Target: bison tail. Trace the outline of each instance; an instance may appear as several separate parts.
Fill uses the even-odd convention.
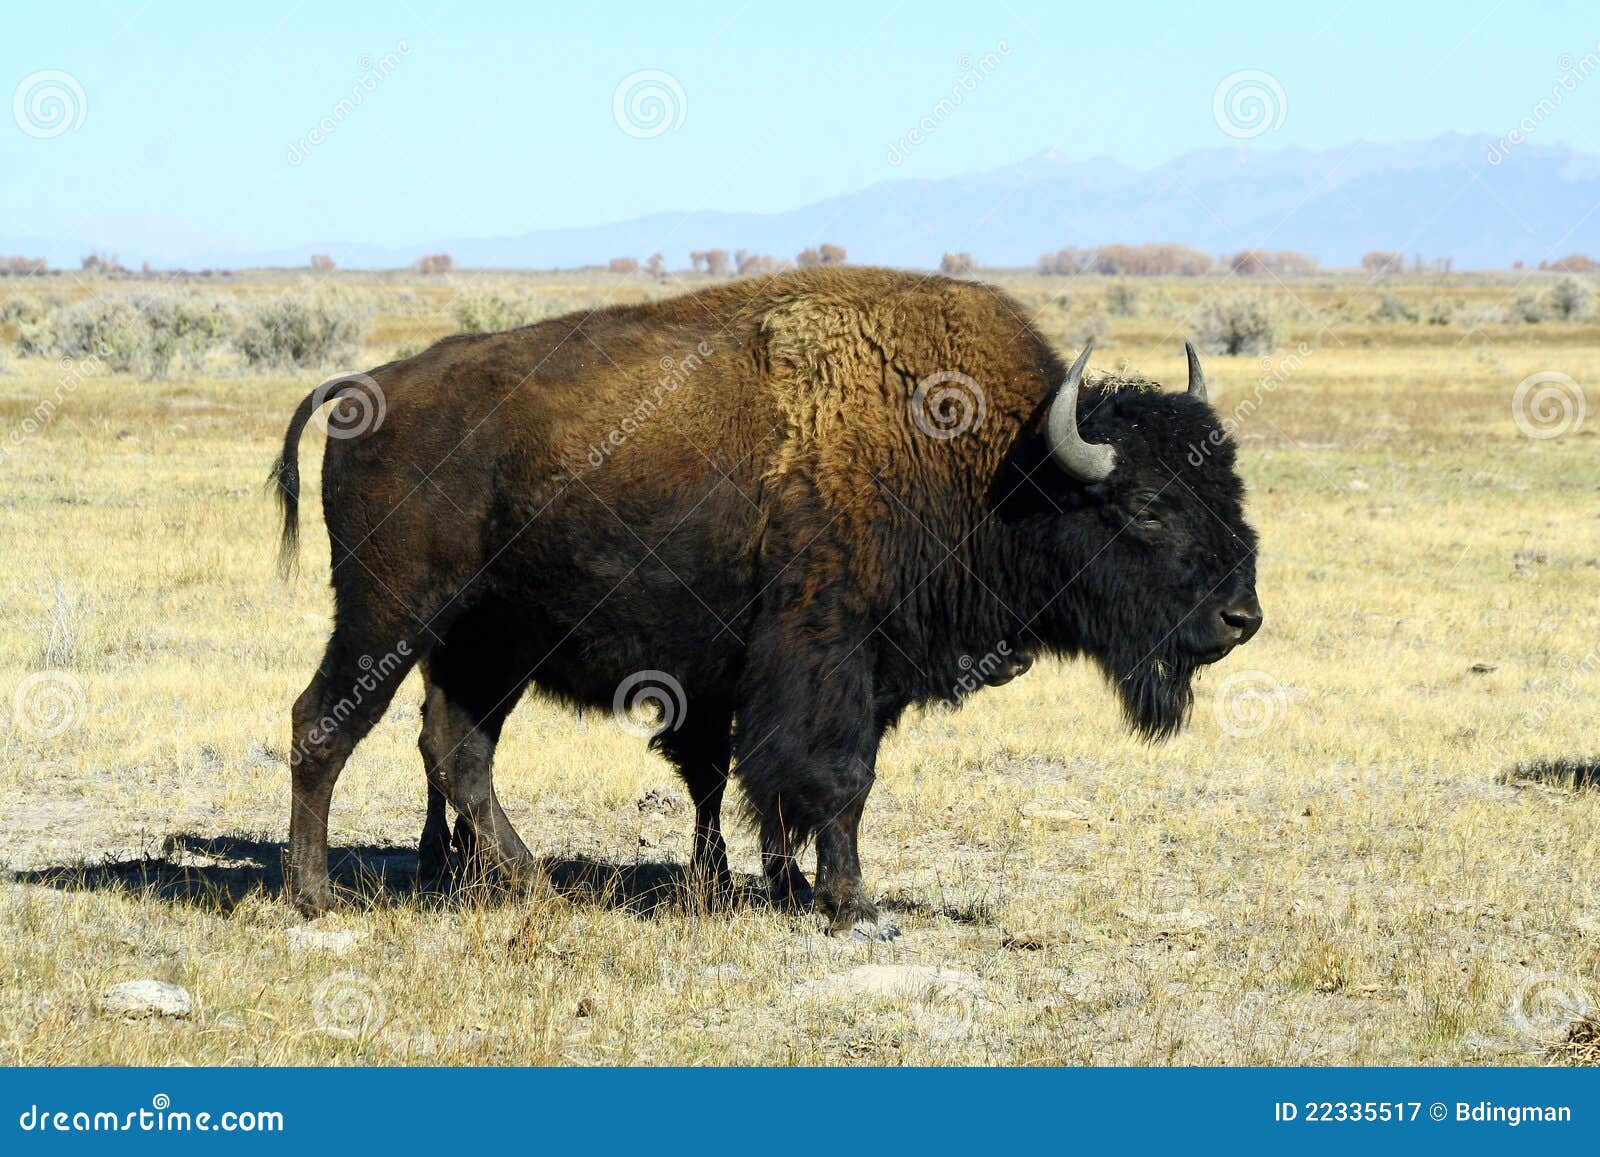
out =
[[[299,509],[300,475],[298,461],[298,446],[301,436],[313,413],[320,405],[336,398],[352,385],[336,381],[320,386],[299,403],[287,428],[281,453],[271,470],[267,484],[275,494],[281,513],[282,523],[278,562],[279,574],[286,579],[296,570],[299,539],[298,515]]]

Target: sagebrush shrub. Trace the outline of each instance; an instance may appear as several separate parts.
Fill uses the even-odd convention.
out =
[[[1370,315],[1372,320],[1385,323],[1415,322],[1419,320],[1419,313],[1394,294],[1385,294],[1372,309]]]
[[[49,322],[54,303],[30,297],[11,297],[0,304],[0,337],[8,337],[19,356],[30,357],[50,356],[53,351],[53,336]]]
[[[1247,294],[1234,294],[1208,299],[1203,305],[1197,320],[1195,331],[1198,345],[1205,352],[1232,355],[1265,353],[1275,348],[1278,338],[1277,322],[1263,298]]]
[[[232,322],[229,304],[214,298],[187,295],[138,293],[124,296],[94,298],[52,311],[49,321],[50,349],[44,352],[75,358],[96,357],[111,372],[137,373],[149,377],[165,376],[179,357],[191,368],[199,368],[208,352],[225,344]]]
[[[59,356],[75,359],[95,358],[110,372],[145,373],[149,371],[153,357],[150,331],[139,309],[126,296],[89,299],[54,311],[51,316],[52,352]]]
[[[358,350],[367,325],[367,312],[345,295],[328,289],[305,293],[288,294],[249,306],[234,342],[246,364],[257,369],[292,369],[321,367],[353,355]]]
[[[525,296],[507,296],[488,291],[470,291],[458,295],[451,306],[452,314],[462,332],[471,333],[499,332],[535,323],[549,314],[537,299]]]
[[[1575,276],[1567,276],[1559,279],[1545,291],[1543,297],[1550,313],[1553,317],[1569,321],[1581,321],[1587,319],[1595,310],[1595,293],[1586,281]]]

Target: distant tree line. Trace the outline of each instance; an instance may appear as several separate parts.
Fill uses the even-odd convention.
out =
[[[841,265],[847,262],[847,252],[841,245],[823,244],[817,247],[804,249],[793,261],[740,249],[731,254],[723,247],[694,251],[689,254],[693,271],[715,277],[739,276],[774,273],[795,266]],[[607,262],[606,271],[616,274],[638,274],[642,269],[655,278],[666,276],[665,256],[655,252],[642,266],[638,259],[630,256],[614,257]]]
[[[1067,247],[1039,258],[1039,272],[1049,275],[1078,275],[1087,274],[1153,276],[1195,276],[1213,272],[1219,264],[1209,253],[1187,246],[1170,243],[1141,245],[1109,245],[1085,249]]]
[[[1297,251],[1248,248],[1217,259],[1194,247],[1168,243],[1139,245],[1108,245],[1090,248],[1067,247],[1040,257],[1038,271],[1047,275],[1192,276],[1223,272],[1241,275],[1305,276],[1319,271],[1317,259]],[[715,277],[768,274],[796,266],[803,268],[846,264],[847,254],[843,246],[827,243],[802,250],[792,261],[739,249],[731,255],[721,247],[689,253],[693,271]],[[1452,257],[1425,258],[1417,253],[1408,260],[1400,251],[1374,249],[1363,255],[1359,268],[1376,278],[1412,273],[1452,273]],[[644,272],[657,279],[666,278],[666,257],[657,251],[642,263],[635,257],[612,257],[605,268],[612,274],[632,275]],[[1538,271],[1580,275],[1600,274],[1600,262],[1584,253],[1573,253],[1557,260],[1539,261]],[[50,272],[46,259],[0,255],[0,277],[42,275]],[[969,275],[983,268],[970,252],[944,252],[938,265],[939,273],[955,276]],[[92,253],[80,259],[83,271],[110,276],[130,273],[114,254]],[[422,257],[411,267],[420,274],[447,274],[456,270],[452,256],[445,252]],[[332,273],[338,268],[332,256],[320,253],[310,255],[309,268],[318,273]],[[211,276],[220,271],[168,270],[174,276]],[[145,277],[159,275],[146,261],[140,270]],[[1515,261],[1511,270],[1523,271],[1525,262]]]
[[[1583,253],[1575,253],[1556,261],[1541,261],[1538,266],[1539,270],[1553,271],[1574,274],[1592,274],[1600,271],[1600,263]]]
[[[45,273],[48,267],[46,261],[41,258],[27,258],[19,256],[0,257],[0,276],[21,276],[36,275]]]

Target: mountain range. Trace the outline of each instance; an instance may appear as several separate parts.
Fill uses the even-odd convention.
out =
[[[1374,248],[1452,259],[1455,270],[1528,265],[1582,251],[1600,254],[1600,158],[1562,146],[1453,134],[1419,142],[1354,144],[1327,150],[1241,146],[1191,152],[1152,169],[1137,170],[1108,159],[1074,159],[1052,150],[993,171],[959,177],[889,180],[789,211],[765,214],[720,210],[665,212],[619,223],[575,228],[551,227],[499,238],[420,238],[405,247],[341,242],[334,238],[308,238],[297,247],[253,252],[203,252],[150,255],[159,268],[303,266],[312,252],[329,252],[343,269],[408,267],[423,253],[449,252],[458,267],[548,269],[603,264],[611,257],[664,253],[669,267],[685,266],[691,251],[721,248],[791,258],[803,248],[828,241],[845,247],[852,262],[919,268],[935,267],[945,251],[968,253],[990,267],[1032,266],[1044,252],[1114,243],[1178,242],[1219,255],[1250,247],[1299,250],[1333,267],[1353,265]],[[54,266],[71,266],[93,249],[117,250],[116,239],[0,238],[0,252],[47,257]]]

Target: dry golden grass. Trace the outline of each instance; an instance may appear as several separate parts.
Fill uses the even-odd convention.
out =
[[[1491,304],[1518,291],[1509,279],[1397,282],[1393,288],[1329,276],[1270,289],[1288,337],[1274,358],[1211,358],[1208,369],[1219,411],[1240,415],[1241,464],[1263,543],[1258,585],[1268,622],[1258,639],[1204,676],[1191,729],[1154,749],[1123,734],[1109,693],[1085,667],[1046,666],[950,715],[915,715],[887,742],[863,831],[867,875],[907,934],[892,945],[827,939],[813,923],[752,907],[707,916],[649,891],[688,855],[687,805],[637,806],[655,788],[681,796],[669,767],[610,721],[529,701],[512,717],[497,765],[502,799],[530,845],[553,860],[554,883],[531,901],[498,905],[408,892],[423,797],[415,678],[348,766],[335,799],[333,844],[361,901],[313,927],[357,937],[311,937],[273,890],[287,820],[287,713],[327,637],[326,539],[313,528],[304,574],[287,585],[273,577],[274,516],[260,486],[289,413],[315,376],[229,376],[155,383],[97,374],[68,390],[51,418],[1,458],[0,711],[1,860],[15,875],[0,887],[0,1060],[9,1063],[1537,1063],[1594,1056],[1573,1020],[1600,997],[1600,791],[1594,790],[1600,681],[1600,331],[1591,326],[1377,324],[1350,302],[1394,292],[1419,308],[1442,294]],[[1154,305],[1106,320],[1100,363],[1180,382],[1185,315],[1217,282],[1139,283]],[[344,278],[376,305],[371,361],[450,331],[450,279]],[[1589,417],[1558,438],[1529,439],[1512,418],[1517,382],[1541,370],[1589,383]],[[818,981],[866,962],[916,963],[969,975],[924,998],[838,995]],[[189,1020],[122,1023],[96,1009],[108,984],[144,976],[181,982],[197,1000]],[[1104,308],[1105,280],[1005,277],[1066,345],[1074,317]],[[0,431],[9,436],[60,383],[62,366],[15,360],[0,381]],[[672,287],[597,277],[494,280],[576,305]],[[73,718],[59,735],[40,722],[55,691]],[[735,869],[756,871],[751,839],[734,839]],[[263,277],[238,292],[281,292]]]

